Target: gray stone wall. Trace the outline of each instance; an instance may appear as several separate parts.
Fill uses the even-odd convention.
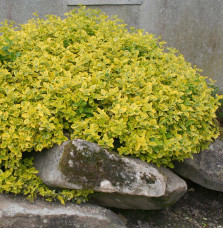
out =
[[[35,11],[42,17],[48,14],[55,14],[61,16],[66,12],[78,7],[71,4],[77,4],[81,3],[90,4],[94,1],[95,6],[87,6],[93,8],[99,8],[110,15],[115,14],[124,19],[126,23],[137,28],[143,28],[150,33],[156,34],[157,36],[161,35],[163,40],[167,41],[167,45],[178,49],[192,65],[196,65],[203,70],[203,75],[211,78],[217,80],[216,85],[220,87],[222,93],[223,91],[223,0],[132,0],[103,0],[17,0],[0,0],[0,21],[6,19],[16,21],[16,23],[24,23],[30,18]],[[99,4],[100,1],[103,5]]]

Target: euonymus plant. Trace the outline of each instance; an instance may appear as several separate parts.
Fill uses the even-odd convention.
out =
[[[72,199],[78,202],[86,200],[87,195],[93,191],[87,190],[53,190],[44,185],[36,175],[37,171],[33,168],[33,158],[25,157],[24,152],[40,151],[45,148],[49,148],[56,144],[60,144],[67,139],[64,135],[64,131],[69,132],[72,139],[79,138],[98,143],[102,147],[112,150],[116,150],[119,154],[137,157],[148,162],[172,167],[172,160],[181,161],[204,148],[218,136],[218,130],[213,121],[219,98],[211,96],[212,89],[208,88],[204,78],[184,58],[173,49],[164,47],[164,43],[152,35],[144,33],[141,29],[128,31],[122,23],[116,18],[109,20],[107,16],[95,10],[87,10],[80,8],[78,12],[73,12],[66,14],[66,20],[56,16],[48,16],[47,20],[36,18],[16,28],[6,22],[0,29],[0,180],[0,192],[22,193],[31,199],[39,195],[43,196],[50,200],[57,197],[61,202]]]

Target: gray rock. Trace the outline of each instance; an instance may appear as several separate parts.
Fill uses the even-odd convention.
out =
[[[98,193],[91,199],[102,205],[112,207],[137,209],[159,209],[174,203],[184,194],[187,188],[186,183],[169,170],[164,168],[157,168],[156,166],[148,164],[138,159],[133,159],[120,156],[116,153],[107,151],[96,144],[88,142],[84,140],[77,139],[72,141],[67,141],[46,151],[37,154],[34,164],[36,168],[39,172],[38,176],[49,186],[75,189],[92,189]]]
[[[61,203],[47,202],[39,200],[38,199],[35,203],[31,203],[22,196],[17,196],[13,197],[5,194],[0,194],[0,227],[3,228],[46,228],[52,227],[53,228],[121,228],[125,228],[126,226],[119,217],[109,210],[95,205],[89,204],[84,204],[78,205],[67,203],[66,206],[59,204]]]
[[[219,138],[209,145],[209,150],[205,150],[199,153],[194,155],[193,159],[189,158],[190,159],[185,159],[183,163],[175,163],[174,166],[175,166],[174,171],[175,172],[180,175],[206,188],[214,190],[223,192],[223,140]]]
[[[93,197],[90,199],[92,203],[93,202],[98,204],[102,206],[113,207],[125,209],[130,209],[151,210],[155,210],[170,206],[177,202],[178,199],[184,194],[187,189],[187,185],[183,180],[168,169],[161,167],[156,169],[164,176],[165,180],[166,189],[164,195],[159,197],[147,197],[139,195],[131,195],[125,194],[125,195],[118,193],[107,193],[99,192],[95,193]]]

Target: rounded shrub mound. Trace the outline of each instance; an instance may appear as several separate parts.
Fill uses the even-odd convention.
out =
[[[46,187],[36,175],[37,171],[33,168],[33,158],[24,156],[24,152],[40,151],[45,148],[49,148],[66,140],[64,132],[70,133],[71,138],[79,138],[98,143],[102,147],[117,151],[121,154],[134,156],[148,162],[172,167],[172,160],[181,161],[204,148],[218,135],[218,130],[214,123],[215,114],[219,98],[211,96],[212,89],[208,88],[204,78],[172,48],[165,49],[162,42],[152,35],[146,34],[141,30],[134,30],[128,31],[118,19],[109,20],[106,15],[94,10],[86,10],[81,7],[78,13],[70,12],[64,20],[55,16],[48,16],[48,20],[38,19],[33,19],[17,28],[13,28],[11,24],[5,23],[0,29],[0,169],[0,192],[22,193],[32,198],[38,195],[44,196],[49,200],[56,198],[62,201],[72,199],[79,202],[86,200],[87,195],[93,191],[87,190],[78,191],[64,190],[54,190]]]

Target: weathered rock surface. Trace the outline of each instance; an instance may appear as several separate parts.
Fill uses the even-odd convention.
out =
[[[90,201],[98,204],[102,206],[115,207],[125,209],[131,209],[150,210],[154,210],[163,208],[169,206],[173,205],[187,190],[187,186],[185,182],[178,176],[173,174],[173,172],[165,168],[161,167],[156,169],[163,175],[166,187],[164,195],[157,197],[146,197],[142,195],[131,195],[125,194],[125,195],[118,193],[109,193],[97,192]],[[140,162],[139,160],[135,162]]]
[[[74,189],[94,189],[97,193],[92,200],[102,205],[112,207],[136,209],[159,209],[174,203],[185,193],[187,187],[185,182],[168,169],[162,168],[157,168],[156,166],[148,164],[138,159],[132,159],[120,156],[116,153],[107,151],[96,144],[88,142],[84,140],[77,139],[72,141],[66,141],[59,146],[55,146],[49,150],[38,153],[35,159],[35,167],[39,172],[39,176],[48,186],[59,187]]]
[[[46,202],[38,200],[34,203],[31,203],[22,196],[15,196],[13,199],[10,195],[0,194],[0,227],[3,228],[50,228],[48,227],[57,228],[121,228],[125,228],[126,226],[119,217],[109,210],[95,205],[89,204],[73,205],[75,204],[67,203],[65,207],[59,203]]]
[[[206,188],[214,190],[223,192],[223,140],[219,138],[209,145],[209,150],[205,150],[197,154],[195,154],[193,159],[189,158],[190,159],[185,159],[183,163],[175,163],[174,166],[175,166],[174,171],[175,172],[180,175]]]

